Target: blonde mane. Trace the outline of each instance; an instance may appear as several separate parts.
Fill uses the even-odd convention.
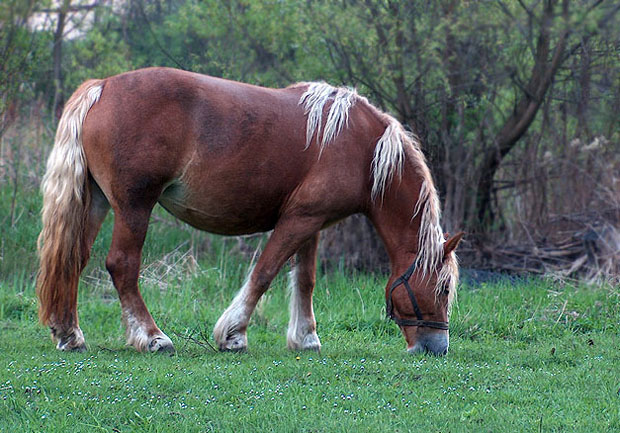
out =
[[[316,139],[320,146],[320,156],[327,145],[341,132],[343,128],[348,122],[349,111],[356,99],[362,99],[354,89],[341,87],[337,88],[323,82],[314,82],[312,83],[301,83],[308,86],[308,87],[301,97],[299,103],[305,107],[304,113],[308,118],[306,136],[306,149],[310,146],[313,138],[316,134]],[[333,99],[320,141],[324,106],[330,98]]]
[[[413,208],[412,220],[420,215],[420,222],[418,238],[418,254],[415,260],[416,268],[421,270],[423,276],[430,275],[439,269],[435,290],[436,297],[445,289],[449,290],[449,306],[451,306],[455,298],[458,279],[458,264],[456,256],[453,252],[444,260],[444,234],[440,223],[441,219],[441,211],[439,199],[434,183],[419,141],[415,135],[406,131],[398,121],[389,115],[382,113],[390,119],[389,124],[376,146],[373,161],[373,187],[372,191],[373,199],[383,195],[386,187],[391,181],[395,172],[401,177],[405,158],[411,160],[422,180],[418,198]]]
[[[364,98],[358,95],[354,89],[341,87],[337,88],[323,82],[301,83],[297,86],[307,85],[307,89],[300,98],[299,104],[304,106],[304,112],[307,117],[306,148],[310,146],[314,137],[320,147],[319,157],[329,143],[333,141],[348,122],[349,110],[357,102],[362,102],[373,108],[388,125],[375,146],[371,168],[373,179],[371,194],[373,200],[382,199],[387,187],[393,180],[395,173],[400,179],[406,158],[411,159],[422,179],[421,187],[417,201],[414,205],[412,219],[420,215],[420,223],[418,239],[418,254],[416,258],[416,268],[420,269],[423,275],[430,275],[439,268],[435,290],[436,295],[449,288],[449,306],[453,302],[456,292],[456,286],[458,279],[458,268],[456,256],[453,252],[444,260],[444,235],[440,224],[441,212],[438,195],[418,139],[414,134],[407,132],[395,118],[376,109]],[[333,100],[323,128],[324,107],[329,100]]]

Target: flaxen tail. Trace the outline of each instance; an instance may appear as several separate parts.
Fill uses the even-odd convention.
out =
[[[39,309],[39,319],[45,325],[56,323],[71,323],[75,318],[70,317],[76,309],[78,283],[82,262],[88,252],[85,247],[85,230],[90,203],[90,192],[87,186],[88,176],[87,163],[82,144],[82,125],[89,110],[100,97],[103,87],[103,80],[89,80],[81,85],[67,102],[58,126],[54,146],[47,163],[46,171],[42,184],[43,202],[42,219],[43,227],[38,239],[40,269],[37,280],[37,294],[40,302]]]

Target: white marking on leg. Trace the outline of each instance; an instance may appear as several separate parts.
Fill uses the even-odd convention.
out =
[[[148,332],[141,322],[127,309],[123,309],[122,318],[126,328],[126,338],[127,344],[135,347],[138,351],[161,352],[174,352],[174,347],[172,342],[169,337],[160,330],[156,333],[150,336],[149,336]]]
[[[148,346],[148,334],[138,319],[133,315],[131,311],[127,309],[123,309],[122,314],[122,319],[126,329],[126,339],[127,345],[132,345],[139,351],[146,351]]]
[[[250,318],[251,310],[248,304],[248,296],[250,288],[251,277],[253,269],[251,270],[244,284],[231,303],[218,320],[214,328],[213,334],[216,342],[221,350],[241,351],[247,348],[246,328]]]
[[[299,278],[299,265],[295,265],[289,273],[290,309],[290,317],[287,334],[287,344],[289,349],[298,350],[314,350],[319,351],[321,346],[320,341],[316,333],[316,324],[313,313],[308,316],[304,311],[303,300],[300,295]]]
[[[297,349],[300,345],[302,337],[299,332],[299,318],[301,314],[300,309],[301,306],[299,301],[298,284],[298,267],[297,265],[293,267],[289,273],[289,284],[290,302],[289,304],[290,316],[287,334],[287,339],[288,347],[292,349]]]

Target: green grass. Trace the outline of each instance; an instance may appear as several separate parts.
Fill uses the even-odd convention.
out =
[[[451,320],[451,345],[448,357],[407,356],[404,342],[395,325],[384,318],[383,275],[319,273],[314,300],[323,351],[319,354],[286,351],[287,300],[285,277],[278,277],[255,312],[248,332],[249,352],[244,354],[216,353],[205,344],[215,322],[242,282],[250,262],[231,252],[237,242],[198,233],[157,212],[146,243],[141,290],[157,323],[174,340],[178,353],[171,357],[138,353],[125,346],[118,300],[102,265],[110,239],[111,218],[107,219],[80,287],[80,322],[90,348],[86,354],[56,352],[46,330],[36,323],[36,303],[32,281],[36,271],[35,240],[39,229],[38,216],[39,197],[31,191],[20,197],[17,223],[7,223],[9,189],[0,187],[0,219],[2,229],[0,275],[0,432],[78,431],[138,432],[273,431],[343,432],[357,431],[416,432],[511,432],[620,431],[620,295],[617,287],[569,285],[538,279],[460,287],[458,303]]]

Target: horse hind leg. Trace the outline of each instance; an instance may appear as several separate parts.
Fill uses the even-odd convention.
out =
[[[293,350],[305,350],[320,351],[321,344],[316,331],[316,322],[312,302],[312,294],[315,286],[316,258],[319,234],[317,233],[300,248],[296,255],[294,265],[289,275],[290,281],[290,317],[287,334],[287,346]]]
[[[161,352],[174,352],[174,347],[171,340],[156,325],[145,304],[138,287],[138,280],[142,249],[146,235],[150,215],[153,205],[141,205],[139,199],[127,202],[132,204],[121,207],[114,204],[115,217],[112,242],[106,262],[106,266],[119,295],[122,312],[122,320],[125,326],[127,345],[133,345],[138,351]]]
[[[82,248],[81,261],[78,274],[75,276],[76,282],[89,260],[91,249],[103,222],[109,210],[110,206],[107,200],[93,179],[89,177],[88,182],[88,187],[90,194],[90,201],[88,207],[86,221],[84,229]],[[79,326],[77,307],[77,289],[69,307],[70,312],[67,316],[69,321],[50,320],[50,327],[52,339],[57,343],[57,349],[65,351],[86,351],[86,345],[83,333]]]

